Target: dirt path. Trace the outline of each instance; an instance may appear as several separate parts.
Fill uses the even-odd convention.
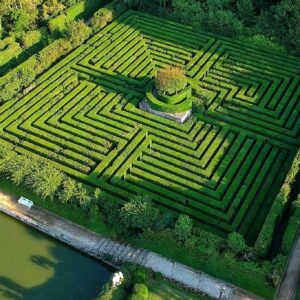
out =
[[[291,254],[285,271],[276,295],[275,300],[293,300],[294,298],[300,283],[300,233],[298,233],[298,236]]]
[[[187,266],[168,259],[156,253],[143,249],[137,248],[111,240],[93,232],[81,226],[53,214],[41,208],[34,206],[30,209],[17,203],[17,201],[10,196],[0,192],[0,211],[17,219],[24,223],[41,231],[89,255],[113,265],[117,265],[124,262],[132,262],[161,273],[166,277],[189,289],[203,293],[214,299],[231,300],[254,300],[261,299],[239,288],[233,286],[227,283],[212,277],[202,272],[193,269]],[[110,260],[106,261],[109,254]]]

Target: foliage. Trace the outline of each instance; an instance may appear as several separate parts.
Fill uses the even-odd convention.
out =
[[[115,231],[119,233],[124,233],[125,229],[122,222],[120,222],[120,205],[117,201],[111,200],[107,201],[105,198],[101,204],[100,204],[105,220],[110,227],[114,228]]]
[[[176,238],[179,240],[177,241],[183,242],[185,241],[191,236],[192,232],[193,224],[192,220],[189,216],[185,215],[180,215],[177,221],[176,221],[174,230]]]
[[[272,40],[261,34],[256,34],[250,37],[244,38],[242,40],[253,45],[253,46],[261,48],[266,50],[277,51],[283,53],[287,52],[286,51],[284,47],[285,46],[279,45]]]
[[[77,181],[69,177],[67,177],[64,181],[62,185],[62,188],[58,195],[61,202],[62,203],[72,203],[77,193],[78,186],[77,185]]]
[[[22,49],[19,43],[17,42],[15,37],[13,35],[2,40],[0,40],[0,69],[5,65],[9,64],[11,60],[16,60],[18,56],[22,51]]]
[[[108,4],[104,7],[100,9],[92,16],[91,21],[91,27],[93,30],[95,32],[101,29],[111,22],[115,19],[115,17],[119,15],[125,11],[125,6],[117,0],[114,0]]]
[[[271,261],[265,261],[262,267],[267,275],[266,276],[267,279],[269,284],[275,287],[278,286],[283,268],[287,260],[287,257],[283,255],[278,255]]]
[[[24,49],[28,49],[33,46],[39,43],[47,44],[46,43],[46,39],[47,35],[46,28],[42,28],[39,30],[35,30],[31,31],[23,32],[20,38],[21,40],[21,44]]]
[[[86,25],[82,20],[78,21],[73,21],[69,22],[66,26],[65,34],[66,38],[71,44],[74,48],[78,46],[84,42],[89,36],[91,33],[91,28]]]
[[[107,8],[104,8],[100,10],[95,14],[94,15],[91,20],[91,24],[92,28],[96,31],[106,26],[106,24],[111,22],[112,21],[114,17],[114,13],[111,9]]]
[[[299,29],[300,19],[300,0],[283,0],[277,5],[271,7],[268,11],[264,11],[259,17],[257,25],[261,32],[269,37],[273,37],[277,38],[279,42],[286,46],[289,51],[298,55],[300,54],[300,33]]]
[[[155,77],[155,85],[159,93],[164,94],[162,95],[168,94],[172,94],[176,93],[184,88],[187,84],[187,79],[185,75],[183,70],[177,67],[176,67],[169,66],[164,69],[158,71]]]
[[[196,29],[209,31],[226,36],[242,38],[246,37],[250,39],[257,35],[263,36],[268,40],[280,47],[284,46],[289,53],[299,54],[299,30],[300,0],[286,0],[282,1],[276,0],[240,0],[236,1],[220,0],[204,0],[200,1],[194,0],[186,0],[156,1],[152,2],[140,0],[122,0],[127,6],[164,16],[185,24],[191,25]]]
[[[143,268],[140,267],[136,269],[134,273],[134,283],[145,283],[148,278],[147,271]]]
[[[165,212],[158,218],[157,219],[154,226],[156,231],[158,231],[158,232],[165,229],[174,227],[175,222],[174,221],[174,214],[171,212]]]
[[[298,197],[293,203],[291,209],[291,215],[288,221],[288,223],[283,236],[281,246],[281,253],[284,255],[288,255],[290,251],[291,250],[296,237],[297,237],[297,233],[300,227],[300,195],[298,195]]]
[[[272,239],[275,233],[277,227],[279,223],[282,219],[285,211],[290,199],[291,190],[294,183],[297,175],[300,171],[300,149],[296,155],[294,159],[291,167],[285,179],[285,181],[276,197],[269,214],[263,225],[262,229],[255,243],[255,248],[257,252],[263,257],[264,257],[268,254],[271,247]]]
[[[125,203],[121,210],[120,217],[122,222],[126,228],[134,230],[143,230],[152,226],[157,218],[158,216],[158,209],[152,205],[152,199],[147,195],[136,195],[129,201]]]
[[[58,0],[47,0],[43,2],[42,7],[42,15],[44,20],[46,20],[59,13],[63,10],[65,9],[65,7],[63,3],[62,3]]]
[[[254,22],[255,24],[255,16],[254,9],[253,0],[238,0],[237,5],[237,13],[242,22],[247,26],[252,25]]]
[[[205,255],[210,257],[214,257],[219,256],[220,253],[224,242],[222,239],[211,233],[204,230],[198,230],[196,234],[195,234],[199,241],[198,248],[197,250],[201,253]]]
[[[181,20],[185,23],[191,24],[193,27],[217,33],[223,35],[232,37],[237,36],[241,34],[243,30],[243,25],[241,21],[237,18],[236,14],[229,9],[229,1],[224,0],[222,1],[209,0],[200,2],[193,0],[183,1],[185,0],[173,0],[172,2],[174,10],[174,15],[176,18]]]
[[[136,283],[134,286],[133,290],[134,290],[132,295],[130,299],[133,300],[147,300],[148,298],[148,293],[149,295],[148,289],[146,285],[141,283]]]
[[[38,65],[37,67],[41,70],[45,70],[61,57],[63,55],[69,52],[72,48],[72,44],[68,41],[60,39],[51,44],[47,47],[45,48],[37,54]]]
[[[150,190],[155,200],[165,207],[173,207],[176,212],[186,212],[202,223],[205,228],[224,236],[240,226],[254,244],[257,235],[273,201],[272,196],[264,197],[264,191],[272,193],[271,187],[282,181],[298,144],[298,133],[293,129],[297,115],[292,101],[296,88],[288,85],[299,68],[297,59],[270,52],[252,49],[245,51],[243,44],[193,31],[188,27],[130,11],[117,22],[106,28],[40,78],[36,81],[37,87],[20,101],[6,103],[1,111],[5,128],[1,134],[4,140],[16,145],[18,149],[31,155],[30,146],[35,145],[35,153],[53,161],[75,178],[103,187],[101,194],[96,196],[106,221],[120,232],[125,229],[130,233],[156,231],[150,232],[161,246],[168,241],[183,253],[195,253],[199,256],[213,257],[250,273],[261,272],[265,277],[267,270],[261,270],[260,260],[245,261],[239,257],[240,252],[249,251],[241,237],[236,234],[230,234],[227,251],[225,242],[212,233],[196,231],[189,217],[181,215],[173,228],[171,217],[159,214],[151,201],[144,201],[144,197],[138,195],[139,201],[133,201],[132,194]],[[150,79],[152,63],[145,54],[145,45],[138,36],[132,40],[123,36],[111,36],[134,19],[126,18],[131,14],[139,18],[141,30],[146,30],[155,37],[160,23],[166,26],[160,33],[160,40],[166,39],[166,43],[147,37],[147,43],[157,44],[151,50],[159,58],[154,62],[158,64],[160,59],[188,62],[191,68],[188,74],[196,74],[191,83],[197,82],[199,92],[206,90],[205,85],[215,86],[214,90],[225,90],[228,85],[232,86],[238,91],[245,88],[245,93],[239,95],[241,101],[258,100],[254,88],[248,88],[256,77],[266,81],[280,71],[288,84],[277,99],[271,96],[276,92],[268,88],[263,94],[268,96],[262,99],[274,106],[291,111],[289,128],[270,122],[271,114],[263,121],[264,110],[257,101],[256,110],[249,111],[253,117],[250,122],[244,120],[243,110],[238,105],[235,112],[226,110],[235,104],[230,95],[221,102],[223,94],[210,91],[208,114],[214,116],[207,121],[208,115],[198,115],[184,126],[145,117],[144,113],[136,110],[145,82]],[[58,173],[49,171],[53,166],[37,168],[35,163],[21,162],[18,155],[11,153],[0,161],[0,170],[16,183],[31,186],[43,197],[59,195],[59,200],[86,209],[95,203],[91,191],[81,183],[73,184],[69,178],[59,179]],[[36,70],[42,71],[78,44],[67,35],[68,40],[61,40],[57,52],[46,52],[33,58],[31,67],[21,68],[16,73],[21,90],[37,76]],[[263,226],[262,242],[263,248],[269,248],[277,223],[282,217],[297,169],[293,171],[281,194]],[[122,66],[125,60],[124,70],[135,65],[126,59],[128,43],[138,46],[144,61],[127,77],[121,72],[115,77],[111,73]],[[225,215],[220,201],[215,201],[215,185],[219,183],[226,196],[221,199],[228,208]],[[272,265],[270,280],[276,283],[283,259],[278,258]],[[203,74],[202,55],[212,67]],[[123,110],[114,110],[122,97],[127,107]],[[98,59],[101,48],[109,53],[104,60]],[[56,175],[48,188],[40,190],[52,175]],[[102,111],[104,119],[97,123],[98,113],[103,107],[110,108]],[[79,83],[70,69],[81,72]],[[226,66],[237,73],[231,77],[225,71]],[[112,140],[112,148],[103,146],[106,139]],[[218,50],[224,45],[230,57]],[[222,11],[225,6],[215,3],[216,10]],[[110,55],[114,50],[119,54],[110,60]],[[200,50],[207,46],[212,45],[206,53]],[[104,75],[94,69],[107,69]],[[91,52],[81,49],[91,45]],[[265,140],[256,137],[265,133]],[[98,179],[104,173],[108,178]],[[139,122],[148,126],[135,126]],[[177,30],[185,34],[179,37]],[[95,82],[100,86],[98,94]],[[86,117],[92,118],[87,125]],[[262,176],[255,175],[265,170]],[[99,109],[93,113],[91,107]],[[218,165],[218,172],[212,174]],[[188,202],[184,196],[190,196]],[[228,223],[234,218],[234,224]],[[237,126],[232,130],[232,124]],[[122,155],[117,155],[122,149]]]
[[[109,282],[105,284],[101,292],[96,299],[97,300],[125,300],[126,298],[126,292],[123,287],[122,285],[115,287],[113,287],[111,282]]]
[[[56,192],[62,183],[64,178],[64,174],[60,171],[54,168],[50,162],[39,162],[37,161],[31,171],[27,176],[25,180],[26,180],[26,185],[34,190],[40,196],[44,199],[49,198],[53,199]]]
[[[237,232],[234,232],[230,234],[228,238],[228,245],[233,252],[233,253],[238,254],[242,254],[247,248],[247,246],[245,242],[244,238],[241,234]]]

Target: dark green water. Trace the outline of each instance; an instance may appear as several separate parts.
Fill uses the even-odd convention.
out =
[[[111,270],[92,259],[44,235],[1,213],[0,214],[0,300],[16,299],[41,300],[66,300],[70,299],[79,300],[91,300],[97,295],[111,274]]]

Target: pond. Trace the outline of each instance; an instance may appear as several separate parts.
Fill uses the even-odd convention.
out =
[[[12,299],[17,300],[21,299],[36,300],[58,300],[62,299],[83,300],[90,300],[97,296],[102,287],[109,278],[112,272],[110,268],[64,245],[17,221],[12,218],[0,213],[0,300]]]

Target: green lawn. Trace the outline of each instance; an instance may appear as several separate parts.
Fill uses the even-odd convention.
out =
[[[197,295],[191,292],[180,288],[174,284],[165,280],[161,280],[159,281],[152,279],[147,282],[147,286],[149,290],[149,296],[148,300],[208,300],[212,298]]]

